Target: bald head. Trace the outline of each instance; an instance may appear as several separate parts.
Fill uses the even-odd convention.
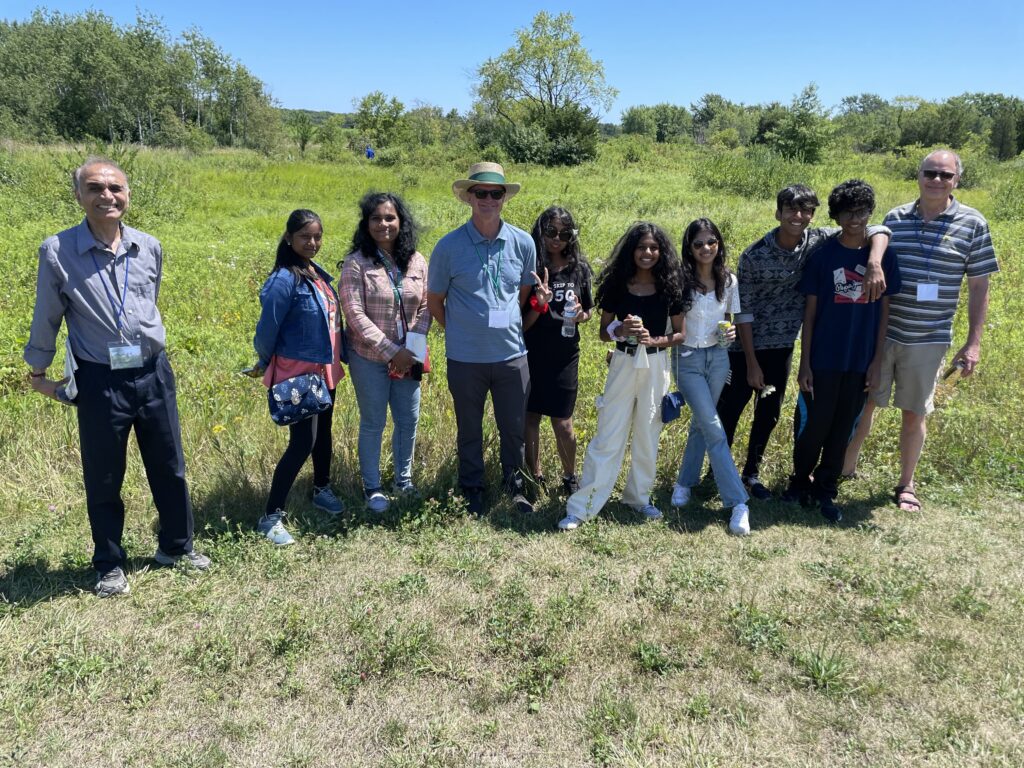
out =
[[[963,165],[960,156],[951,150],[945,149],[940,149],[932,152],[925,156],[919,166],[919,171],[932,166],[934,161],[938,161],[940,165],[945,160],[950,160],[954,163],[957,175],[958,176],[962,175],[963,171]]]

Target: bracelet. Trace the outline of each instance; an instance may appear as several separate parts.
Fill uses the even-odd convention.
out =
[[[46,371],[39,372],[35,372],[31,371],[27,374],[30,379],[41,378],[45,376]]]
[[[529,304],[532,309],[539,314],[548,313],[549,307],[548,303],[540,304],[535,294],[530,296]]]

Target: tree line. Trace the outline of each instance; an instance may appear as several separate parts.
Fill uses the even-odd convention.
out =
[[[27,22],[0,22],[0,135],[39,141],[98,139],[106,141],[200,148],[223,145],[270,149],[280,138],[280,120],[263,83],[194,27],[173,40],[157,17],[140,14],[133,26],[120,27],[109,17],[95,10],[73,15],[37,10]]]
[[[889,101],[869,92],[847,97],[832,111],[824,107],[813,82],[786,104],[743,105],[711,92],[688,106],[665,103],[628,107],[618,123],[599,122],[619,93],[605,81],[603,65],[584,48],[570,14],[537,13],[530,26],[516,31],[516,44],[476,68],[476,100],[466,115],[419,102],[410,107],[378,90],[354,101],[352,114],[276,109],[263,83],[194,27],[173,40],[158,18],[141,13],[133,26],[121,27],[96,10],[72,16],[38,10],[27,22],[0,22],[0,135],[38,141],[95,139],[198,149],[216,145],[241,146],[270,152],[289,142],[303,155],[314,146],[319,159],[328,161],[372,147],[381,163],[398,163],[409,153],[425,147],[452,147],[495,159],[555,165],[577,164],[595,158],[602,138],[625,133],[655,142],[676,142],[732,149],[760,146],[789,158],[815,163],[829,146],[839,144],[860,152],[888,152],[911,146],[972,147],[1002,161],[1024,152],[1024,100],[999,94],[968,93],[939,102],[904,96]]]

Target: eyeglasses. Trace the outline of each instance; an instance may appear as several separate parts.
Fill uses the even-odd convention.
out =
[[[557,239],[566,243],[571,242],[578,236],[578,229],[567,229],[558,230],[553,227],[549,226],[542,229],[542,234],[549,239]]]
[[[498,189],[472,189],[471,192],[477,200],[484,200],[489,197],[494,200],[499,200],[503,198],[506,192],[504,188],[500,188]]]
[[[861,208],[845,210],[839,213],[838,216],[849,219],[858,219],[869,218],[873,211],[873,208]]]
[[[714,248],[719,244],[719,240],[714,237],[710,237],[705,240],[694,240],[691,244],[693,248],[700,249],[706,245],[710,248]]]
[[[953,179],[956,174],[950,171],[944,171],[928,169],[922,169],[919,174],[926,179],[933,180],[940,178],[944,181],[949,181]]]

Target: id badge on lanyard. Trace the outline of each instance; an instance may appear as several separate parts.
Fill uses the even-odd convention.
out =
[[[142,347],[140,343],[120,342],[111,342],[107,344],[111,370],[116,370],[136,368],[142,367],[143,363]]]

